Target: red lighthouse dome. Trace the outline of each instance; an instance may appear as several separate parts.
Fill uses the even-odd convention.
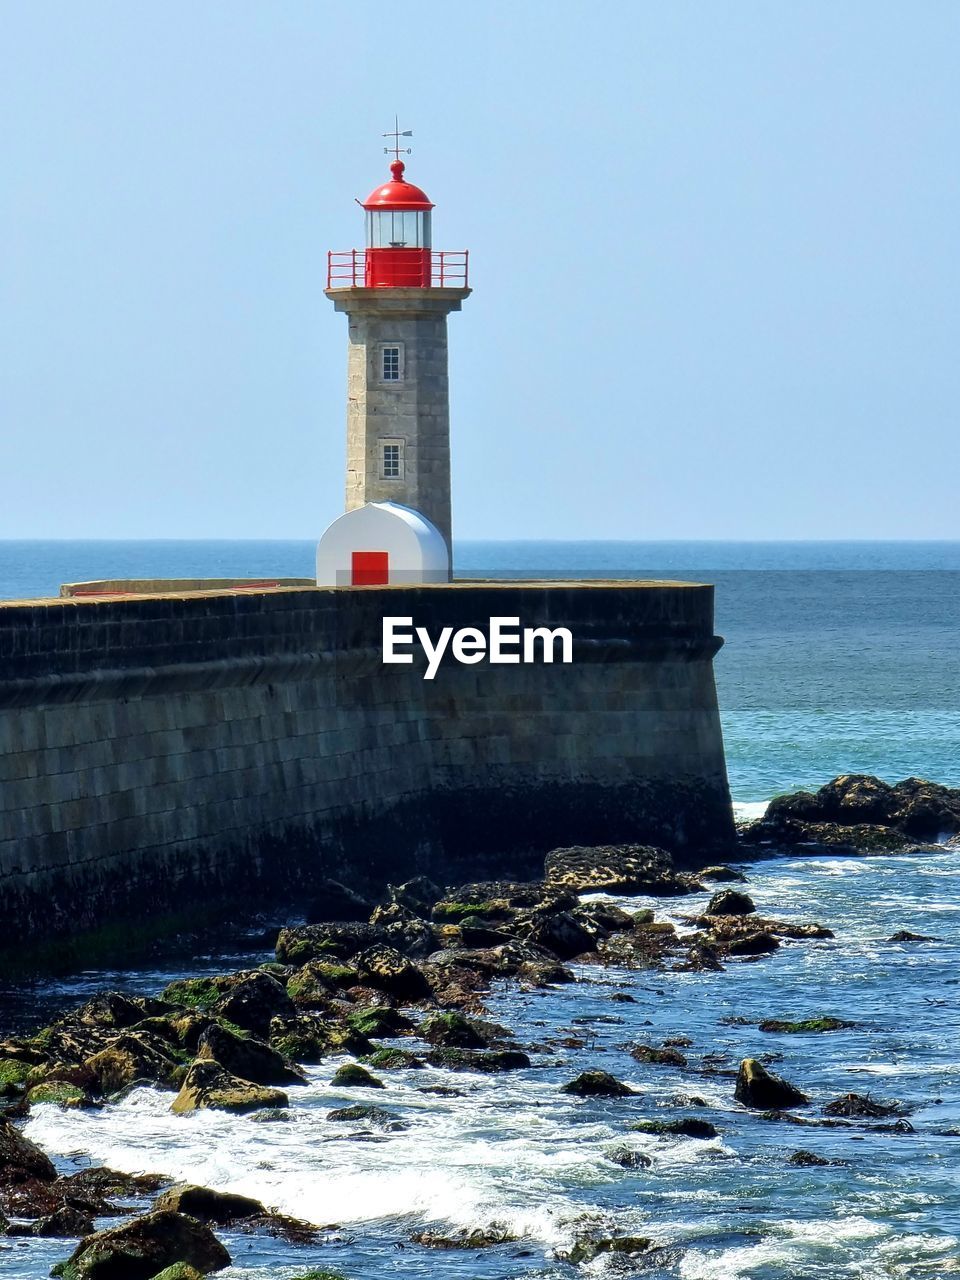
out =
[[[398,158],[390,164],[392,180],[375,189],[363,203],[367,224],[367,242],[365,280],[366,287],[429,287],[431,282],[431,212],[433,204],[419,187],[404,180],[405,163]]]
[[[385,209],[400,210],[415,210],[428,211],[435,207],[422,189],[404,179],[405,163],[398,159],[391,163],[392,180],[374,190],[361,205],[367,210]]]

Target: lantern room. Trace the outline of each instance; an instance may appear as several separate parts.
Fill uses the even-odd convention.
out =
[[[397,158],[391,164],[391,180],[373,191],[362,204],[366,212],[367,229],[365,287],[429,287],[431,283],[431,211],[434,206],[422,189],[404,179],[405,164]]]

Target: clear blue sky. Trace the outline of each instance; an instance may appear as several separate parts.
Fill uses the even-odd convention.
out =
[[[955,0],[621,0],[399,5],[360,0],[0,0],[0,537],[314,537],[343,507],[346,324],[323,296],[326,250],[362,244],[361,198],[386,174],[381,137],[396,112],[415,133],[408,174],[435,199],[435,246],[471,249],[474,294],[450,321],[455,529],[459,537],[692,538],[960,537],[956,487],[960,393],[960,4]]]

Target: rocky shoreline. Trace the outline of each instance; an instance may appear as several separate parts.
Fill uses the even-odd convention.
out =
[[[157,998],[103,992],[34,1035],[0,1041],[0,1231],[13,1238],[54,1237],[79,1244],[54,1273],[72,1280],[189,1280],[224,1269],[230,1259],[214,1228],[271,1233],[295,1245],[322,1243],[322,1227],[274,1212],[260,1201],[166,1179],[93,1168],[64,1177],[16,1125],[42,1102],[69,1108],[109,1107],[142,1085],[169,1092],[171,1111],[182,1116],[208,1108],[244,1116],[246,1123],[283,1120],[308,1078],[303,1068],[346,1055],[333,1081],[356,1094],[356,1103],[329,1112],[326,1119],[386,1133],[403,1122],[380,1103],[391,1071],[433,1068],[449,1073],[450,1085],[423,1085],[423,1093],[456,1092],[459,1072],[526,1072],[540,1046],[519,1044],[510,1029],[491,1020],[486,1001],[503,981],[529,991],[577,981],[573,965],[683,973],[720,972],[729,965],[762,963],[784,943],[834,937],[821,923],[778,920],[758,913],[740,871],[724,865],[678,869],[667,852],[643,846],[555,849],[545,859],[542,880],[519,883],[495,881],[441,888],[422,878],[387,888],[377,902],[333,881],[318,886],[305,923],[279,930],[274,961],[234,973],[172,981]],[[960,834],[960,792],[911,778],[892,787],[872,778],[847,776],[819,789],[773,801],[763,818],[741,830],[740,863],[783,854],[906,852]],[[764,1034],[827,1036],[851,1024],[834,1016],[792,1020],[772,1017],[757,1026],[757,1052],[733,1070],[718,1062],[714,1074],[728,1078],[731,1098],[764,1118],[800,1126],[862,1126],[875,1131],[910,1132],[910,1124],[899,1103],[851,1093],[832,1099],[813,1116],[806,1093],[771,1070]],[[584,1231],[563,1258],[576,1266],[608,1252],[638,1270],[663,1260],[662,1247],[643,1237]],[[630,1098],[636,1090],[610,1073],[591,1068],[572,1074],[559,1090],[574,1097]],[[450,1235],[419,1231],[409,1242],[422,1249],[478,1249],[507,1242],[493,1230]],[[640,1133],[680,1136],[694,1142],[716,1136],[716,1127],[700,1116],[683,1116],[632,1125]],[[687,1044],[675,1039],[629,1045],[632,1060],[653,1067],[685,1067]],[[592,894],[651,897],[669,902],[681,927],[649,909],[631,911]],[[683,913],[683,898],[714,888],[705,910]],[[790,1160],[804,1166],[824,1161],[800,1148]],[[891,942],[931,941],[904,928]],[[303,1280],[324,1280],[339,1273],[306,1270]],[[99,1218],[127,1220],[97,1232]],[[639,1158],[624,1146],[622,1162]],[[630,1001],[624,988],[611,998]]]

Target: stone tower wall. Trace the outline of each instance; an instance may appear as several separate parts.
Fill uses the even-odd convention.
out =
[[[448,312],[458,309],[468,289],[381,289],[328,290],[338,309],[346,312],[349,320],[346,509],[351,510],[373,501],[395,501],[423,513],[440,531],[451,547],[450,447],[447,327]],[[403,473],[400,479],[384,478],[381,473],[381,441],[402,441]],[[401,380],[392,382],[382,380],[382,346],[395,344],[401,348]]]

